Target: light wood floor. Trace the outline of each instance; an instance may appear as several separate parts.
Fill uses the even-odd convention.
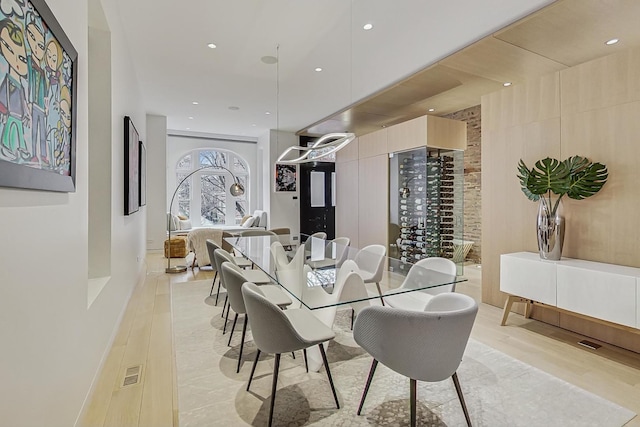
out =
[[[106,361],[87,408],[78,425],[83,427],[178,426],[178,415],[171,317],[170,283],[207,279],[214,277],[211,271],[189,269],[186,273],[171,275],[164,274],[166,262],[161,253],[148,253],[147,257],[148,273],[145,281],[136,288],[129,303],[115,341]],[[502,309],[480,303],[480,310],[472,333],[472,337],[513,357],[640,414],[640,355],[605,344],[596,352],[576,344],[585,337],[511,313],[506,327],[499,327]],[[466,266],[465,275],[470,281],[458,285],[457,290],[480,300],[480,269],[475,266]],[[122,386],[127,368],[142,365],[141,381],[134,385]],[[640,417],[636,416],[627,426],[640,426]],[[173,258],[172,265],[185,262]]]

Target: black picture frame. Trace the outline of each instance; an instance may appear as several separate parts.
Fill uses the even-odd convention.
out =
[[[44,0],[24,0],[8,11],[0,11],[0,39],[5,40],[10,30],[20,53],[7,50],[5,44],[0,42],[0,58],[7,64],[6,71],[0,74],[0,147],[0,186],[7,187],[60,192],[76,192],[77,69],[78,53]],[[37,33],[42,37],[40,49],[32,49],[28,31],[34,32],[32,26],[37,27]],[[12,60],[23,54],[29,64],[28,72],[20,71],[21,67],[11,67]],[[26,91],[29,83],[37,72],[40,85],[32,84],[37,90]],[[43,58],[36,58],[42,53],[42,46],[45,46]],[[19,97],[28,102],[15,102]],[[18,96],[10,99],[9,94],[15,95],[17,90]],[[36,96],[36,101],[27,98],[27,92],[29,97]],[[41,65],[34,68],[33,63]]]
[[[140,206],[139,191],[139,158],[140,144],[139,135],[130,117],[125,115],[124,120],[124,215],[130,215],[138,211]]]
[[[140,141],[139,144],[140,145],[139,150],[139,206],[141,207],[146,205],[146,174],[147,170],[146,165],[146,149],[142,141]]]

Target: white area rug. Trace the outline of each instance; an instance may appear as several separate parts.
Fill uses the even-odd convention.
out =
[[[273,365],[273,356],[262,355],[249,393],[245,389],[256,349],[248,332],[240,374],[235,374],[243,316],[238,320],[231,347],[226,346],[229,334],[222,335],[223,320],[220,316],[224,294],[216,307],[208,296],[211,280],[172,284],[172,303],[178,385],[180,427],[203,426],[267,425]],[[633,412],[556,378],[471,339],[458,373],[473,426],[563,426],[622,426],[635,416]],[[357,416],[356,412],[372,358],[355,344],[349,330],[350,310],[338,312],[335,327],[337,338],[330,343],[327,354],[342,409],[336,409],[324,371],[306,374],[301,353],[294,361],[291,355],[283,355],[277,391],[274,425],[298,426],[303,425],[334,426],[369,425],[396,426],[409,425],[409,380],[379,364],[361,416]],[[465,426],[464,417],[452,383],[449,379],[439,383],[418,383],[418,424],[422,426]]]

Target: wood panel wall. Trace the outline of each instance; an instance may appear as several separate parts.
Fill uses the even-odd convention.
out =
[[[499,290],[499,254],[520,251],[537,251],[535,232],[535,216],[537,204],[528,200],[521,192],[517,178],[517,162],[521,157],[530,168],[535,161],[547,156],[563,159],[573,155],[581,155],[608,165],[610,177],[602,191],[591,198],[579,201],[567,199],[564,203],[566,226],[564,256],[608,263],[640,267],[640,229],[636,219],[640,206],[640,194],[636,183],[640,162],[640,79],[640,49],[618,53],[563,70],[530,82],[487,95],[482,98],[482,144],[483,302],[498,306],[504,304],[505,296]],[[640,353],[640,340],[632,334],[569,315],[537,310],[533,317]]]

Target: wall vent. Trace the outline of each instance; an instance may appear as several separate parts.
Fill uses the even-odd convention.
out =
[[[598,344],[587,340],[582,340],[577,343],[585,347],[595,350],[599,349],[602,346]]]

